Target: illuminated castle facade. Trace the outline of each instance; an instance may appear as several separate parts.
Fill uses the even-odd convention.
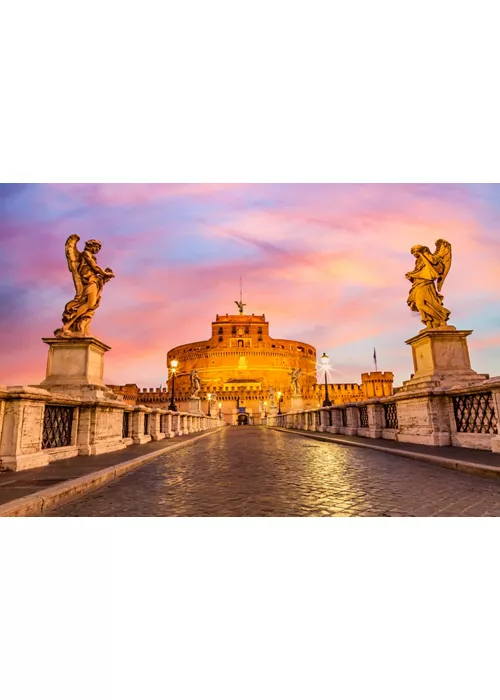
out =
[[[271,411],[273,389],[276,406],[280,397],[279,411],[286,412],[292,408],[291,370],[301,369],[299,384],[304,408],[320,405],[324,398],[324,384],[317,382],[316,371],[318,364],[316,349],[308,343],[293,340],[272,338],[264,315],[240,314],[216,316],[210,338],[171,348],[167,355],[167,373],[173,359],[178,361],[175,383],[175,402],[180,410],[187,410],[191,390],[190,373],[195,368],[201,381],[200,397],[202,410],[208,413],[208,394],[211,394],[210,407],[212,415],[219,412],[228,424],[247,423],[259,424],[262,416]],[[362,384],[329,384],[329,399],[335,403],[355,402],[368,398],[392,395],[393,377],[392,372],[373,372],[362,374]],[[167,408],[170,401],[170,388],[141,390],[133,383],[122,386],[111,386],[114,392],[122,395],[127,403],[153,405]]]

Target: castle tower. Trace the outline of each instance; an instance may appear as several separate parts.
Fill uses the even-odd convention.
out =
[[[379,398],[393,395],[393,388],[394,376],[392,372],[382,372],[378,371],[374,372],[363,373],[361,377],[363,394],[366,399]]]

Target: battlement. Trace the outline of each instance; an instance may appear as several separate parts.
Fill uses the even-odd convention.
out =
[[[229,323],[257,323],[265,323],[265,314],[258,315],[252,314],[229,314],[221,315],[217,314],[216,319],[214,323],[220,323],[224,322]]]
[[[375,371],[373,372],[368,372],[362,373],[361,378],[362,382],[369,381],[389,381],[393,382],[394,376],[392,372],[387,372]]]

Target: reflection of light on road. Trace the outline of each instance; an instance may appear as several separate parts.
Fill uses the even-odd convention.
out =
[[[308,490],[312,493],[321,491],[321,497],[318,501],[318,508],[326,508],[341,512],[355,506],[368,504],[365,491],[357,481],[359,474],[351,468],[352,458],[351,449],[340,445],[323,443],[319,442],[315,444],[304,443],[299,447],[307,452],[301,481],[308,484]]]

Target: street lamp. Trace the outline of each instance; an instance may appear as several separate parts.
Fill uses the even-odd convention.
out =
[[[327,368],[329,361],[329,357],[324,352],[321,359],[321,361],[325,370],[325,398],[323,402],[323,407],[328,407],[332,406],[332,402],[330,401],[328,392],[327,373]]]
[[[208,406],[208,410],[207,415],[210,416],[211,416],[211,402],[212,394],[210,393],[207,394]]]
[[[267,417],[267,401],[264,401],[264,417]]]
[[[280,391],[277,392],[278,398],[278,414],[281,415],[281,410],[282,392]]]
[[[169,410],[173,411],[177,411],[177,407],[174,400],[175,375],[178,364],[178,360],[174,359],[171,362],[172,384],[171,395],[171,399],[169,407]]]

